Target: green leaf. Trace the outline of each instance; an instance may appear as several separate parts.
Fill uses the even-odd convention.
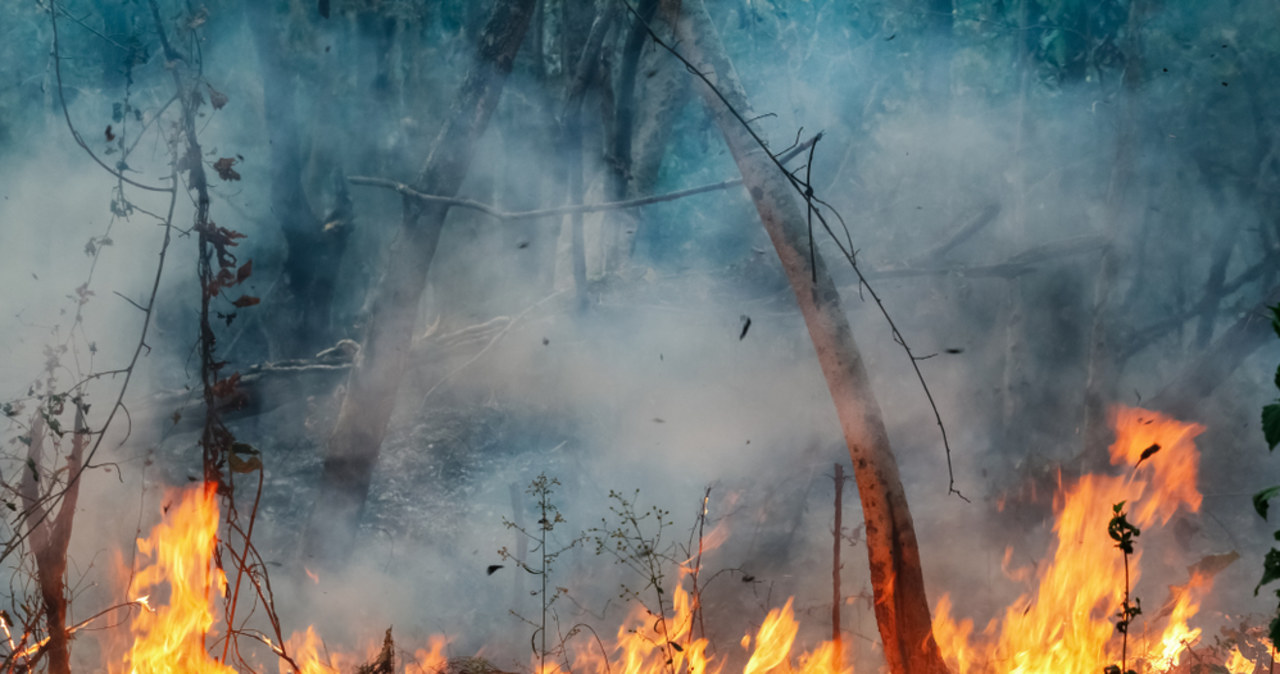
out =
[[[1276,644],[1280,644],[1280,612],[1278,612],[1277,616],[1273,618],[1270,624],[1269,637],[1271,640],[1274,648]]]
[[[1264,572],[1262,577],[1255,589],[1255,596],[1257,595],[1261,587],[1277,580],[1280,580],[1280,550],[1273,548],[1267,552],[1264,562]]]
[[[1265,405],[1262,411],[1262,425],[1265,438],[1268,444],[1269,450],[1274,450],[1278,443],[1280,445],[1280,402]]]
[[[1280,337],[1280,304],[1278,304],[1269,308],[1272,313],[1272,326],[1278,337]]]
[[[1275,377],[1274,382],[1277,388],[1280,389],[1280,366],[1278,366]]]
[[[1263,519],[1267,519],[1268,513],[1269,501],[1277,496],[1280,496],[1280,485],[1273,486],[1256,493],[1252,496],[1254,508]]]

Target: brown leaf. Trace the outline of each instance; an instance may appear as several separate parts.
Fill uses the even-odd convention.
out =
[[[237,372],[226,378],[216,381],[212,388],[212,392],[215,397],[222,398],[227,398],[234,394],[241,377],[240,373]]]
[[[232,168],[237,159],[229,157],[224,157],[217,160],[213,165],[213,167],[223,181],[240,181],[241,175]]]
[[[225,94],[215,89],[206,83],[206,86],[209,91],[209,100],[213,108],[216,110],[223,108],[229,101],[229,97]]]
[[[236,283],[241,283],[252,274],[252,260],[249,260],[237,270],[236,277]]]
[[[233,305],[238,308],[242,308],[256,305],[260,303],[260,298],[244,295],[234,301]]]
[[[228,455],[228,464],[231,470],[236,473],[251,473],[262,469],[263,465],[261,459],[257,456],[251,456],[247,459],[242,459],[237,454],[233,453]]]

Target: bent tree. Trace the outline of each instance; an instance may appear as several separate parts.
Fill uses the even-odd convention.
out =
[[[914,527],[888,435],[861,355],[840,302],[840,296],[821,255],[810,243],[806,217],[797,201],[794,187],[770,154],[759,144],[742,121],[757,118],[701,0],[685,0],[677,34],[681,52],[705,79],[697,82],[698,91],[725,138],[761,220],[777,252],[801,310],[835,405],[853,465],[864,517],[876,617],[889,670],[897,674],[939,674],[948,671],[932,633],[931,621]]]

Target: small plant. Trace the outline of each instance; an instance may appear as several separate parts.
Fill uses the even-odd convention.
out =
[[[536,528],[531,531],[504,518],[503,523],[508,529],[513,529],[531,540],[534,546],[533,552],[539,557],[539,566],[535,568],[505,547],[498,551],[501,558],[512,563],[520,569],[539,578],[540,588],[530,593],[540,598],[540,617],[536,622],[512,610],[512,615],[535,628],[534,638],[538,640],[537,654],[539,659],[539,671],[546,670],[546,660],[550,652],[547,646],[547,628],[549,619],[555,620],[553,607],[557,599],[568,592],[567,588],[557,587],[550,591],[549,580],[555,562],[560,555],[579,544],[582,538],[575,538],[563,546],[555,549],[548,548],[554,542],[548,540],[557,525],[566,522],[551,497],[560,483],[557,478],[549,478],[544,474],[538,474],[524,492],[536,499],[539,517]]]
[[[615,558],[615,562],[629,567],[644,579],[644,585],[635,589],[623,583],[619,598],[636,600],[656,618],[656,632],[663,636],[663,646],[667,653],[667,663],[670,668],[674,660],[675,652],[682,651],[683,647],[668,638],[666,591],[664,587],[664,567],[669,564],[679,564],[670,551],[670,545],[663,547],[662,536],[664,529],[673,525],[669,511],[653,506],[641,512],[637,506],[639,492],[637,488],[630,501],[619,492],[611,490],[608,497],[615,503],[609,507],[617,521],[611,523],[602,517],[601,527],[589,529],[586,533],[595,543],[596,555],[610,554]],[[656,611],[645,603],[644,596],[651,589],[656,603]]]
[[[1127,520],[1127,515],[1124,511],[1125,500],[1113,505],[1113,515],[1108,525],[1108,534],[1123,554],[1125,574],[1124,596],[1121,609],[1117,614],[1116,630],[1122,634],[1122,657],[1120,666],[1108,665],[1105,669],[1105,674],[1137,674],[1133,670],[1127,669],[1127,638],[1131,624],[1142,613],[1139,599],[1131,596],[1129,558],[1134,552],[1134,540],[1141,534],[1140,530]]]
[[[1273,451],[1280,443],[1280,398],[1263,407],[1261,418],[1264,434],[1269,450]],[[1280,550],[1273,546],[1266,554],[1263,564],[1263,574],[1255,589],[1255,597],[1262,587],[1280,579]],[[1254,494],[1252,499],[1255,510],[1263,519],[1267,520],[1270,501],[1280,495],[1280,485],[1273,485]],[[1274,648],[1280,646],[1280,605],[1269,625],[1268,635]],[[1269,308],[1272,314],[1272,327],[1280,338],[1280,304]],[[1280,389],[1280,368],[1278,368],[1274,380],[1276,386]],[[1273,533],[1274,540],[1280,541],[1280,529]],[[1280,590],[1276,590],[1276,596],[1280,599]]]

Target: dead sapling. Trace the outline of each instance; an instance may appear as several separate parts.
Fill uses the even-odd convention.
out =
[[[596,555],[610,554],[615,558],[615,563],[628,567],[643,579],[643,585],[636,589],[622,582],[619,599],[633,599],[655,617],[654,631],[661,638],[666,657],[665,665],[672,674],[677,670],[677,655],[685,650],[683,645],[672,640],[668,622],[664,569],[669,565],[679,565],[680,561],[673,556],[674,548],[671,544],[663,545],[662,536],[664,529],[673,525],[669,511],[653,506],[643,512],[636,507],[640,490],[636,489],[630,501],[619,492],[611,490],[608,497],[614,502],[609,508],[615,519],[614,523],[602,518],[600,527],[588,530],[585,534],[594,541]],[[644,597],[651,590],[656,604],[656,610],[645,603]]]
[[[499,556],[525,572],[538,577],[540,586],[529,594],[539,597],[540,613],[536,620],[527,617],[512,609],[509,613],[536,629],[531,636],[531,645],[539,660],[539,671],[544,670],[549,656],[563,653],[563,642],[553,652],[548,649],[548,621],[558,622],[554,607],[557,599],[569,592],[565,587],[551,587],[550,580],[557,558],[583,541],[583,537],[576,537],[563,544],[559,544],[554,540],[553,533],[557,525],[566,521],[551,498],[561,483],[555,478],[540,474],[530,482],[524,493],[536,498],[539,517],[536,528],[531,530],[510,520],[503,519],[504,526],[515,531],[532,543],[539,562],[537,567],[531,566],[524,555],[517,555],[504,546],[498,552]],[[490,575],[498,570],[499,564],[487,568]]]

